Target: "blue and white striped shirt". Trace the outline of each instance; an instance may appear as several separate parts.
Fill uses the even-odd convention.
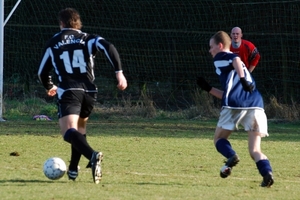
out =
[[[255,81],[250,73],[247,69],[243,63],[243,68],[246,80],[250,83],[254,85],[254,88],[252,93],[244,90],[239,77],[232,64],[233,60],[238,56],[230,52],[219,52],[214,58],[214,65],[216,68],[216,72],[219,76],[221,84],[222,90],[224,91],[222,99],[222,107],[234,109],[252,109],[256,108],[259,109],[263,109],[264,105],[262,97],[260,93],[256,88]]]

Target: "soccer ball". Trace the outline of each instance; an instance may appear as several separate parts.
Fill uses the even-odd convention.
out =
[[[64,161],[60,158],[56,157],[53,157],[46,160],[43,166],[43,171],[46,177],[52,180],[57,180],[61,178],[62,178],[66,171],[66,165]]]

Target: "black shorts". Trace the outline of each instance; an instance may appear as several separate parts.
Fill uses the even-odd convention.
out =
[[[96,103],[97,92],[89,92],[78,90],[66,90],[68,91],[64,91],[62,95],[58,101],[58,116],[59,118],[63,117],[67,115],[74,114],[78,115],[82,118],[84,118],[89,117],[94,107],[95,101]]]

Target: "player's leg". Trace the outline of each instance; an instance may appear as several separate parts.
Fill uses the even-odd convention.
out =
[[[234,155],[235,155],[235,151],[233,150],[231,145],[228,139],[230,135],[232,132],[231,130],[227,130],[220,127],[216,127],[214,138],[214,143],[216,148],[218,152],[224,156],[224,157],[229,158]]]
[[[94,151],[89,145],[87,142],[87,141],[83,134],[82,134],[77,130],[78,126],[77,127],[78,124],[79,116],[75,114],[71,114],[60,118],[59,121],[60,126],[63,134],[64,131],[66,132],[63,135],[65,141],[69,142],[75,149],[83,155],[89,160],[91,158]]]
[[[84,102],[86,102],[85,97],[86,93],[83,91],[76,91],[68,90],[63,93],[60,97],[58,104],[59,110],[59,123],[64,140],[70,143],[72,147],[79,153],[85,156],[90,161],[94,156],[95,151],[91,148],[83,134],[78,131],[78,123],[81,117],[85,121],[86,121],[94,105],[84,107]],[[73,173],[74,177],[77,175]]]
[[[85,95],[86,95],[84,91],[74,90],[69,90],[63,92],[59,97],[58,105],[59,111],[59,123],[60,127],[64,140],[68,142],[79,152],[83,155],[89,160],[90,160],[94,151],[88,144],[86,139],[83,134],[78,131],[78,123],[80,118],[88,118],[90,112],[85,112],[86,116],[82,116],[81,112],[85,109],[83,103],[85,100]]]
[[[76,171],[77,173],[79,162],[81,157],[81,153],[77,151],[77,150],[72,144],[71,146],[71,159],[70,163],[69,170]],[[79,118],[78,123],[78,129],[77,129],[86,139],[86,125],[88,118]]]
[[[80,160],[81,154],[81,153],[76,150],[77,149],[73,147],[75,146],[72,146],[71,159],[69,170],[70,169],[74,170],[77,169]],[[86,123],[88,119],[89,118],[79,118],[78,123],[78,129],[77,129],[86,139]]]
[[[77,179],[79,167],[79,162],[81,157],[81,153],[71,144],[71,157],[68,169],[68,175],[69,179],[75,181],[76,177]]]
[[[241,110],[226,109],[226,108],[221,111],[214,138],[214,143],[216,148],[218,152],[224,156],[228,160],[224,163],[226,164],[221,168],[220,173],[220,177],[224,178],[228,177],[231,173],[233,165],[234,166],[239,162],[239,158],[238,156],[232,147],[228,139],[233,130],[237,128],[239,121],[239,119],[243,116]]]
[[[79,162],[81,157],[81,153],[71,144],[71,158],[68,170],[68,176],[70,180],[74,180],[77,178],[78,174],[78,170]],[[78,130],[86,139],[86,125],[88,118],[79,118],[78,123]]]
[[[60,126],[61,133],[63,138],[68,129],[69,129],[73,128],[77,130],[78,128],[78,122],[81,104],[76,97],[76,96],[73,91],[65,91],[61,89],[59,89],[58,96],[59,97],[58,106]],[[78,174],[78,165],[81,155],[81,153],[77,151],[77,150],[72,143],[68,142],[71,144],[71,157],[67,173],[70,180],[74,180],[77,178]]]
[[[86,126],[88,119],[88,117],[84,118],[82,118],[80,117],[78,121],[78,131],[84,135],[86,134]]]
[[[220,128],[221,127],[217,127],[215,133],[214,141],[217,151],[225,157],[227,158],[227,162],[226,160],[224,167],[223,165],[220,171],[220,176],[223,178],[227,178],[231,173],[233,165],[234,166],[239,162],[239,158],[236,153],[233,149],[228,139],[232,131]]]
[[[84,98],[84,100],[82,104],[82,108],[80,114],[79,122],[78,124],[81,130],[84,131],[86,130],[86,126],[88,118],[92,111],[96,100],[97,93],[93,92],[86,92]],[[91,158],[90,159],[88,164],[87,167],[91,167],[93,179],[96,184],[98,184],[100,181],[102,177],[102,172],[101,163],[103,159],[103,155],[102,152],[94,151]]]
[[[248,141],[249,151],[250,155],[255,162],[258,170],[261,175],[263,178],[263,180],[261,184],[262,187],[270,187],[274,182],[271,165],[266,155],[262,153],[261,148],[261,133],[252,131],[248,131]]]
[[[71,147],[71,158],[69,167],[70,168],[68,169],[75,173],[73,174],[78,174],[78,165],[81,157],[81,153],[77,151],[77,150],[72,144]],[[78,130],[86,139],[86,125],[88,118],[79,118],[78,123]]]
[[[83,155],[89,160],[90,160],[92,171],[93,179],[96,184],[98,184],[102,178],[101,163],[103,156],[101,152],[97,152],[92,149],[88,143],[85,137],[78,131],[74,128],[69,128],[64,135],[64,140],[70,143],[77,151]],[[61,120],[59,121],[62,126],[64,126],[64,122],[73,121],[71,120],[66,120],[66,118],[70,118],[70,115],[68,115],[59,119]],[[73,173],[74,177],[76,176],[76,173]],[[70,174],[71,176],[71,171]]]
[[[263,110],[260,110],[254,109],[252,110],[248,110],[246,115],[242,123],[248,133],[248,147],[249,153],[252,159],[255,161],[257,168],[263,179],[261,186],[266,187],[270,187],[274,182],[271,165],[267,157],[261,150],[261,137],[268,136],[267,129],[267,119],[265,114]]]
[[[81,157],[81,153],[72,145],[71,146],[71,157],[68,170],[69,179],[74,180],[77,178],[78,174],[79,166],[79,162]],[[84,135],[85,137],[87,136],[85,135]]]
[[[262,153],[261,150],[261,137],[259,132],[252,131],[248,131],[248,145],[249,153],[252,159],[256,162],[260,161],[258,160],[263,160],[267,159],[267,156]]]

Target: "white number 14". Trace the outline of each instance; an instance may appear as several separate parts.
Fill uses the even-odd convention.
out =
[[[83,50],[74,50],[73,54],[73,58],[71,59],[68,51],[64,51],[60,56],[61,59],[63,60],[65,68],[68,73],[73,74],[73,68],[79,68],[81,73],[86,73],[86,63],[84,59],[84,57]],[[72,65],[70,61],[71,61],[72,59]]]

